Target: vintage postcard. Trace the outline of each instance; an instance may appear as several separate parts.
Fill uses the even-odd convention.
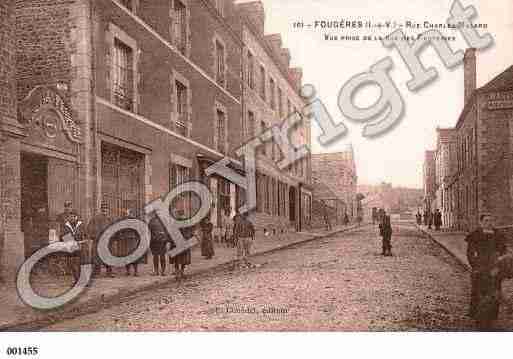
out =
[[[316,332],[513,332],[513,1],[502,0],[0,0],[0,332],[0,357],[45,357],[59,345],[21,339],[13,334],[41,332],[54,338],[65,333],[101,332],[84,351],[103,356],[99,342],[106,332],[165,333]],[[53,358],[70,354],[53,351]]]

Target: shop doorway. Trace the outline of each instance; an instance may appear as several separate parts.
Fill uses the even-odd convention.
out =
[[[107,203],[109,215],[113,218],[119,218],[125,216],[127,209],[130,209],[134,215],[141,215],[144,204],[144,155],[112,144],[103,143],[101,148],[102,152],[102,200]]]
[[[25,256],[28,257],[36,251],[48,244],[49,228],[48,189],[48,158],[44,156],[22,152],[21,159],[21,227],[24,234],[25,248]]]

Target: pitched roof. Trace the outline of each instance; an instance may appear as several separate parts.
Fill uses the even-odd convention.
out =
[[[489,82],[480,88],[481,91],[499,91],[507,89],[513,89],[513,65],[497,76]]]
[[[500,91],[509,90],[513,89],[513,64],[500,74],[487,83],[483,86],[475,90],[465,105],[460,115],[456,124],[455,128],[459,128],[461,123],[463,122],[467,114],[473,106],[478,94],[496,91]]]

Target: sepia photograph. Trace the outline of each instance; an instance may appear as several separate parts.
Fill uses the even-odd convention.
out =
[[[513,329],[513,0],[0,0],[0,358],[22,357],[45,358],[106,356],[142,357],[165,353],[162,343],[174,340],[172,354],[243,356],[327,356],[344,342],[350,355],[381,356],[383,346],[399,346],[398,356],[508,355],[502,348]],[[436,354],[418,350],[428,342]],[[472,349],[472,339],[482,344]]]

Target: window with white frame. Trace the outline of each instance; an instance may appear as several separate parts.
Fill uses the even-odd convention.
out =
[[[133,49],[115,37],[112,56],[112,92],[114,104],[126,110],[130,111],[134,111],[134,58]]]
[[[224,0],[214,0],[215,4],[215,6],[220,16],[224,16],[224,6],[225,8]]]
[[[275,92],[276,92],[275,86],[275,82],[273,78],[270,78],[270,95],[269,93],[270,99],[270,105],[271,109],[275,110],[276,108],[276,100],[275,96],[276,96]]]
[[[255,134],[255,116],[254,112],[250,111],[248,111],[247,121],[246,126],[246,139],[248,140],[252,138]]]
[[[172,214],[175,218],[190,218],[191,214],[191,208],[192,192],[184,192],[175,198],[171,204],[171,208]],[[190,175],[190,169],[179,164],[171,163],[170,166],[170,190],[172,190],[178,186],[187,182],[191,180]]]
[[[266,72],[264,67],[262,66],[260,66],[260,95],[261,97],[265,102],[266,98]]]
[[[248,50],[247,57],[247,82],[248,86],[252,89],[255,89],[255,62],[253,54],[249,51]]]
[[[119,2],[125,7],[129,10],[132,11],[134,10],[134,7],[133,0],[120,0]]]
[[[225,65],[226,67],[225,60],[225,48],[223,44],[218,40],[216,40],[215,43],[215,48],[216,56],[215,54],[216,62],[216,80],[219,85],[224,86],[226,85],[226,74],[225,69],[226,71]]]
[[[188,31],[187,16],[187,7],[182,1],[178,0],[173,0],[172,7],[173,5],[172,18],[172,34],[173,42],[177,48],[183,55],[187,54]]]
[[[188,88],[184,84],[177,80],[175,82],[176,104],[176,108],[177,118],[175,124],[175,128],[178,133],[186,138],[188,135],[189,113],[189,109]]]
[[[227,149],[226,148],[227,135],[226,116],[225,112],[217,108],[216,113],[217,116],[216,121],[217,145],[217,151],[223,154],[226,154]]]
[[[282,119],[284,115],[283,110],[283,96],[282,89],[280,88],[278,88],[278,111],[280,119]]]
[[[260,124],[260,133],[264,133],[266,129],[266,125],[265,121],[261,121]],[[260,144],[261,150],[261,154],[265,156],[267,155],[266,145],[264,142],[261,146]]]

